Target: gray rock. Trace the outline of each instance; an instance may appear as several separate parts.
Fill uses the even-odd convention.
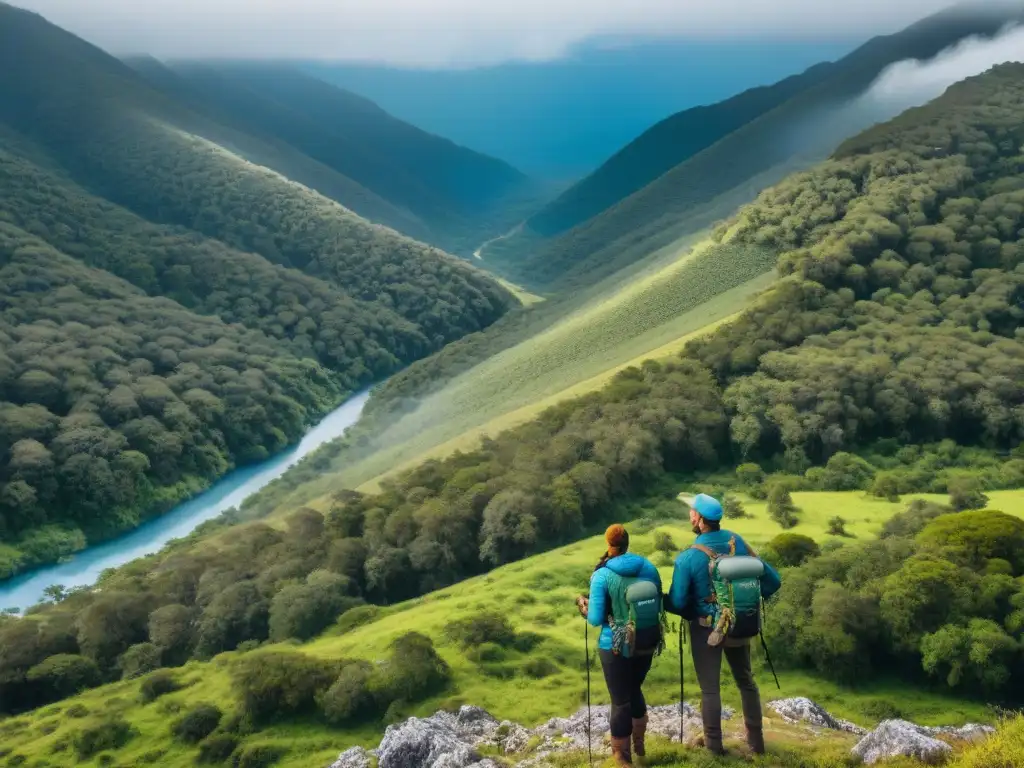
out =
[[[767,707],[777,713],[785,720],[790,723],[805,722],[815,727],[848,732],[860,735],[867,734],[867,730],[847,721],[836,718],[815,702],[805,697],[797,697],[767,702]]]
[[[337,761],[331,764],[330,768],[370,768],[370,756],[364,748],[360,747],[353,747],[340,754]]]
[[[952,751],[949,745],[933,737],[926,728],[901,720],[885,720],[875,729],[862,738],[852,750],[853,754],[866,764],[873,764],[881,760],[900,756],[911,757],[927,764],[938,764],[945,760]]]
[[[448,713],[439,713],[427,719],[411,718],[399,725],[389,726],[378,749],[378,768],[468,768],[479,762],[481,758],[472,747],[459,738],[456,731],[458,718]]]
[[[505,754],[510,754],[520,752],[526,749],[532,738],[533,734],[526,728],[518,724],[505,721],[499,726],[496,735],[497,743]]]
[[[931,734],[936,736],[940,735],[949,738],[965,741],[974,742],[982,740],[990,736],[996,732],[994,727],[979,724],[969,723],[963,726],[957,727],[945,726],[924,728]]]

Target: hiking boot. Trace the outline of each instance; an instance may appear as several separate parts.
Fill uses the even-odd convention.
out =
[[[763,730],[756,731],[751,729],[746,729],[746,742],[752,753],[756,755],[763,755],[765,752],[765,746]]]
[[[630,736],[620,738],[611,738],[612,756],[618,768],[633,768],[630,746]]]
[[[632,734],[633,744],[633,750],[636,756],[641,757],[645,757],[645,737],[648,721],[647,714],[642,718],[632,720],[633,728]]]

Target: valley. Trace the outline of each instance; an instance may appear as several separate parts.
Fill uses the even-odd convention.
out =
[[[622,521],[668,585],[676,556],[693,538],[679,490],[708,492],[725,503],[725,523],[782,572],[783,589],[766,603],[766,632],[783,691],[754,652],[763,699],[806,697],[868,732],[896,719],[927,726],[993,725],[974,743],[947,735],[949,766],[1018,765],[1024,665],[1024,63],[996,61],[951,78],[948,65],[964,40],[982,50],[1024,17],[1019,5],[958,6],[862,44],[844,57],[658,122],[575,184],[557,186],[393,116],[372,101],[286,62],[114,57],[34,14],[0,3],[0,610],[0,761],[15,765],[329,767],[348,746],[376,747],[386,726],[470,705],[512,722],[461,767],[585,766],[585,750],[536,728],[579,711],[590,675],[595,706],[609,699],[573,598],[586,589],[608,523]],[[854,731],[814,730],[768,712],[768,766],[819,768],[856,764]],[[644,687],[659,706],[699,694],[693,666],[672,637]],[[871,95],[878,77],[915,58],[951,84],[881,102]],[[719,762],[663,737],[652,740],[653,765],[696,767]],[[921,764],[897,749],[893,766]]]

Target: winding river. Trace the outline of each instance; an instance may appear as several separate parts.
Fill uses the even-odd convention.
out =
[[[305,435],[296,446],[261,463],[245,467],[231,472],[201,494],[181,504],[166,514],[149,521],[127,534],[81,551],[68,561],[26,573],[0,584],[0,609],[17,607],[23,610],[40,601],[47,586],[59,584],[67,588],[94,584],[103,571],[157,551],[171,540],[185,536],[201,524],[240,504],[246,498],[267,485],[312,451],[340,435],[357,421],[369,396],[369,391],[364,391],[353,397],[328,415]]]

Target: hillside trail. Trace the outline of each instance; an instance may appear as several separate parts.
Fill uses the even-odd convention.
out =
[[[504,234],[498,236],[484,242],[473,252],[473,257],[481,261],[483,260],[483,251],[489,246],[495,243],[512,237],[522,232],[525,225],[525,221],[521,222],[512,229]]]

